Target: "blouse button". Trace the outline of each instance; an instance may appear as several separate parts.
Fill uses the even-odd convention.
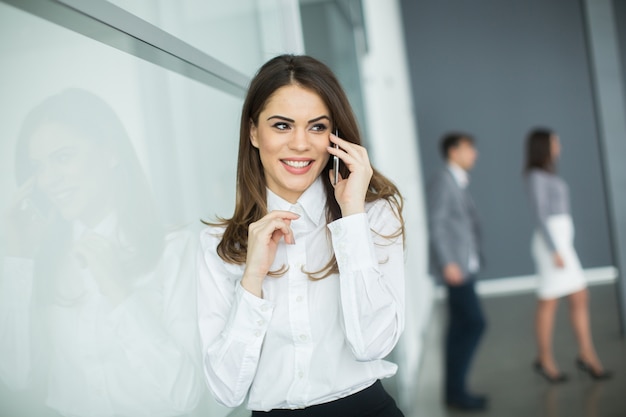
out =
[[[301,378],[305,377],[304,376],[304,372],[303,371],[299,371],[298,373],[298,377]]]
[[[260,337],[261,336],[261,332],[258,330],[254,332],[254,336],[256,337]]]
[[[265,323],[265,321],[261,319],[260,318],[257,322],[258,327],[259,326],[263,326]]]
[[[261,311],[263,312],[267,312],[269,310],[269,306],[266,304],[265,304],[261,306]]]
[[[297,302],[301,302],[303,299],[303,297],[301,296],[297,296],[296,299]]]
[[[300,338],[302,341],[306,341],[308,338],[306,334],[302,334],[301,333]]]

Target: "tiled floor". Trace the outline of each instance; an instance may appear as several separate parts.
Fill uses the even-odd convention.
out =
[[[612,381],[594,382],[586,375],[577,373],[573,362],[577,352],[575,340],[569,322],[566,299],[562,301],[557,316],[554,340],[555,354],[562,370],[570,374],[571,378],[567,383],[557,386],[550,385],[532,370],[531,363],[535,354],[535,343],[533,333],[533,319],[535,300],[533,293],[489,298],[483,298],[483,305],[488,322],[488,329],[481,343],[471,374],[471,387],[475,392],[489,394],[490,406],[488,410],[474,415],[506,417],[579,417],[626,417],[626,340],[621,337],[619,332],[616,290],[614,284],[591,287],[591,319],[596,348],[605,366],[616,373]],[[418,390],[414,407],[406,413],[408,417],[454,417],[468,414],[462,412],[449,410],[442,406],[441,383],[442,358],[441,354],[442,334],[445,315],[442,301],[435,305],[431,327],[428,331]]]

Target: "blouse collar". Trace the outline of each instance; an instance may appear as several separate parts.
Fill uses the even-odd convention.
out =
[[[117,215],[113,212],[111,212],[100,221],[95,227],[91,228],[87,226],[82,222],[78,220],[73,223],[73,236],[74,240],[77,240],[83,236],[87,231],[91,231],[103,237],[110,238],[115,236],[118,223]]]
[[[322,220],[326,204],[326,195],[323,183],[321,177],[318,177],[312,185],[307,188],[297,201],[295,205],[283,199],[267,188],[267,201],[268,211],[279,210],[290,211],[301,215],[305,214],[314,224],[318,225]]]

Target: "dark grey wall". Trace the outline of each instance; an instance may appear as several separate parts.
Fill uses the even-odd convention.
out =
[[[534,272],[529,249],[533,225],[521,177],[524,137],[531,126],[542,125],[555,129],[560,134],[563,151],[559,171],[570,187],[576,234],[576,244],[583,266],[587,268],[612,265],[605,199],[582,11],[579,2],[568,0],[546,2],[542,0],[483,0],[471,1],[401,0],[417,118],[424,178],[429,178],[441,165],[438,149],[438,139],[447,130],[463,130],[475,134],[480,154],[477,166],[473,172],[471,188],[483,221],[487,266],[482,276],[486,279],[530,274]]]

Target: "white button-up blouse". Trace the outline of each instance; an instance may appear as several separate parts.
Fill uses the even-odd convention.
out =
[[[25,389],[30,384],[38,387],[36,376],[43,377],[41,355],[48,361],[46,405],[66,416],[107,417],[112,416],[160,417],[181,415],[194,410],[201,394],[201,374],[197,363],[198,345],[194,303],[193,262],[195,251],[191,235],[182,230],[167,234],[161,258],[152,271],[139,276],[125,274],[104,276],[101,280],[115,280],[128,283],[128,295],[118,304],[113,304],[101,290],[94,274],[108,272],[96,263],[90,268],[79,265],[74,256],[68,256],[57,277],[53,272],[38,277],[57,281],[56,294],[45,294],[55,301],[42,304],[35,290],[35,263],[32,259],[6,258],[2,261],[3,272],[0,276],[0,382],[13,389]],[[113,246],[118,242],[119,231],[116,215],[110,215],[91,231],[77,222],[73,226],[75,242],[87,231],[104,239]]]
[[[263,284],[263,298],[258,298],[245,290],[240,284],[245,266],[225,263],[216,253],[216,248],[221,239],[222,228],[208,227],[201,234],[201,245],[198,261],[198,303],[199,325],[202,341],[204,370],[209,387],[218,401],[231,408],[242,403],[249,393],[248,409],[265,411],[278,408],[301,408],[334,400],[362,390],[377,380],[394,375],[398,366],[383,359],[394,347],[404,328],[404,266],[402,237],[384,238],[398,231],[400,224],[389,203],[383,199],[366,205],[366,213],[352,215],[327,224],[325,217],[326,198],[322,182],[319,178],[293,205],[268,190],[268,210],[288,210],[302,215],[291,223],[296,243],[290,246],[281,241],[271,270],[289,267],[282,277],[266,277]],[[331,258],[333,250],[338,262],[339,272],[320,280],[311,280],[305,272],[318,272]]]

